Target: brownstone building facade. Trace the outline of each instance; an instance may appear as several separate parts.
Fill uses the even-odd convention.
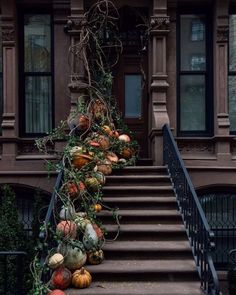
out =
[[[141,158],[151,158],[156,165],[162,165],[162,129],[165,124],[170,124],[187,168],[199,194],[236,192],[236,19],[236,1],[230,0],[195,1],[167,0],[122,0],[114,2],[119,10],[121,35],[124,45],[123,53],[114,71],[114,94],[117,98],[126,123],[134,132],[141,145]],[[1,125],[0,148],[0,183],[10,183],[20,190],[20,195],[31,195],[35,189],[39,188],[49,195],[55,182],[55,177],[47,178],[45,167],[45,155],[40,154],[35,147],[34,140],[48,132],[67,116],[74,107],[81,92],[80,82],[84,79],[83,67],[73,64],[73,54],[67,55],[79,37],[80,23],[85,11],[94,2],[89,0],[0,0],[1,28],[0,83],[0,113]],[[149,26],[148,43],[141,43],[144,33],[136,28],[140,20],[140,12]],[[55,148],[60,149],[63,143],[57,141]],[[140,65],[141,59],[143,65],[141,74]]]

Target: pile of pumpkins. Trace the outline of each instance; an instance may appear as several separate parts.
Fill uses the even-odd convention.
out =
[[[75,173],[79,171],[83,176],[78,182],[67,177],[67,181],[63,184],[61,190],[66,197],[63,201],[63,205],[60,210],[59,215],[59,220],[56,226],[56,230],[59,240],[57,248],[51,250],[46,262],[52,273],[50,281],[50,289],[53,289],[47,294],[56,295],[64,295],[64,290],[70,286],[77,288],[86,288],[90,286],[92,279],[92,275],[83,267],[86,263],[95,265],[101,263],[104,259],[104,254],[102,248],[105,241],[104,232],[95,222],[93,218],[89,218],[88,212],[81,212],[81,208],[77,213],[74,204],[77,202],[86,201],[86,193],[92,195],[100,192],[102,187],[105,183],[105,176],[111,174],[113,165],[121,163],[125,165],[126,161],[134,155],[134,151],[129,147],[130,137],[126,134],[119,134],[117,130],[107,125],[101,126],[101,131],[93,132],[91,128],[91,122],[89,117],[85,115],[79,115],[68,122],[71,129],[76,127],[79,133],[90,130],[83,138],[84,144],[70,147],[69,152],[69,160],[71,172]],[[124,144],[124,147],[117,155],[112,148],[111,144],[114,138]],[[98,202],[94,202],[88,206],[96,214],[102,210],[102,205]],[[101,113],[104,109],[98,104],[100,114],[95,111],[93,106],[92,112],[96,119],[100,119]],[[102,157],[98,158],[92,150],[97,150]],[[92,171],[88,171],[87,165],[93,163],[91,166]],[[86,206],[83,210],[86,211]]]

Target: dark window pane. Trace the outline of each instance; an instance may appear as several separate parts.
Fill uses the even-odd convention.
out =
[[[52,113],[51,92],[51,77],[44,77],[40,76],[36,77],[32,77],[28,76],[25,80],[25,104],[26,124],[25,128],[27,133],[44,133],[50,131],[52,127],[51,124]]]
[[[137,74],[133,75],[128,74],[130,75],[125,75],[125,117],[128,118],[136,118],[141,117],[141,101],[142,87],[141,83],[142,83],[141,75]]]
[[[229,108],[230,126],[230,130],[232,131],[236,131],[236,76],[229,76],[228,82],[229,88]]]
[[[51,42],[50,15],[24,15],[24,41],[25,63],[25,72],[49,72],[51,69],[50,63],[51,64],[50,58],[51,50]]]
[[[205,16],[199,15],[181,15],[180,24],[180,33],[181,41],[180,39],[181,51],[181,71],[185,71],[198,70],[204,71],[206,67],[206,60],[205,55],[206,57],[205,34]]]
[[[202,75],[182,75],[180,81],[180,125],[181,131],[205,131],[206,127],[205,122],[205,77]]]
[[[236,71],[236,15],[230,15],[229,35],[229,70],[232,71]]]

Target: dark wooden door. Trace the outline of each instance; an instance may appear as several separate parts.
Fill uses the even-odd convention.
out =
[[[114,94],[118,102],[119,107],[124,119],[125,123],[134,134],[135,139],[137,140],[140,146],[140,157],[145,159],[148,155],[148,100],[146,80],[147,80],[147,58],[144,56],[142,56],[142,62],[140,56],[136,54],[123,54],[120,59],[114,73]]]

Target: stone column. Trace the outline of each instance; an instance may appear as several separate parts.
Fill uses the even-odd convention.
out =
[[[16,155],[16,144],[14,140],[18,135],[18,124],[17,111],[18,101],[17,88],[18,90],[17,82],[18,70],[17,66],[16,51],[16,40],[17,36],[16,27],[16,15],[15,0],[2,0],[2,34],[3,56],[3,110],[2,133],[2,137],[10,139],[3,143],[2,154],[3,159],[9,160],[14,158],[12,157]]]
[[[217,0],[215,3],[215,14],[214,19],[215,27],[215,43],[214,41],[215,46],[214,63],[215,67],[214,72],[215,73],[214,80],[215,90],[214,88],[215,104],[214,108],[215,110],[215,126],[216,148],[216,152],[218,160],[229,160],[230,154],[229,127],[230,128],[229,116],[228,101],[228,46],[229,24],[228,16],[229,2],[228,0],[223,1]]]
[[[169,31],[169,16],[167,16],[167,0],[153,0],[153,14],[151,17],[151,37],[149,53],[150,79],[151,77],[150,86],[150,109],[151,123],[149,136],[151,141],[151,152],[154,164],[158,165],[162,165],[163,160],[162,149],[163,144],[162,135],[162,129],[165,124],[169,124],[169,119],[166,106],[167,90],[169,86],[167,81],[166,60],[167,60],[166,53],[166,41],[167,35]]]
[[[70,36],[71,43],[70,48],[71,52],[70,56],[71,70],[70,82],[68,86],[70,90],[71,94],[71,111],[74,110],[78,101],[84,93],[84,87],[85,75],[84,66],[82,58],[78,54],[75,49],[76,43],[77,45],[81,37],[81,27],[84,21],[83,17],[84,11],[84,0],[71,0],[71,14],[68,18],[67,25],[65,29]]]

